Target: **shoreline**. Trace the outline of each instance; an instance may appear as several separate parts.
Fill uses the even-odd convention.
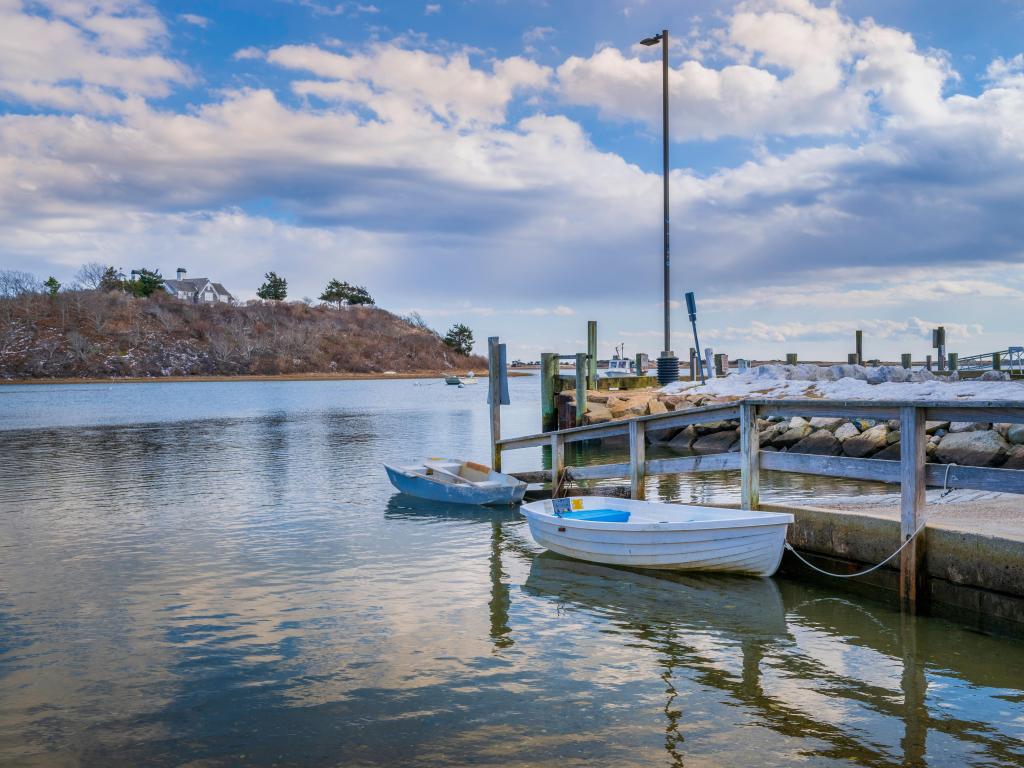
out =
[[[0,386],[57,384],[61,385],[80,384],[122,384],[145,383],[236,382],[277,381],[327,381],[425,379],[442,379],[449,375],[461,375],[451,371],[414,371],[385,374],[381,373],[326,373],[214,375],[139,377],[89,377],[34,379],[0,379]],[[508,376],[526,376],[531,374],[510,371]],[[476,378],[486,382],[486,376]]]

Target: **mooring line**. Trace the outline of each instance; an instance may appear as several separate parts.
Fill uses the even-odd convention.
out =
[[[900,546],[896,551],[879,563],[865,570],[851,574],[840,574],[826,571],[816,566],[804,558],[788,541],[784,543],[784,548],[790,551],[803,563],[814,570],[825,575],[840,578],[854,578],[866,575],[876,570],[886,564],[895,557],[924,529],[926,522],[922,522],[920,526]]]

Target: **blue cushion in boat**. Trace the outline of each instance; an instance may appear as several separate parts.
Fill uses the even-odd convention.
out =
[[[588,521],[607,522],[621,523],[629,521],[630,513],[626,511],[609,509],[598,509],[594,510],[586,510],[570,511],[560,516],[566,519],[572,519]]]

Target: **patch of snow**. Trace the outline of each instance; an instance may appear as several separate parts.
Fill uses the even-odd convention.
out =
[[[705,385],[694,386],[691,382],[674,382],[660,390],[667,393],[690,393],[743,398],[856,400],[959,401],[969,400],[1024,401],[1024,381],[984,381],[977,379],[962,381],[948,381],[925,371],[909,371],[896,366],[869,368],[853,365],[837,365],[829,367],[799,364],[794,365],[767,365],[709,380]]]

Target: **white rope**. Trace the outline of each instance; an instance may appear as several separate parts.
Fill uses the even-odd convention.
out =
[[[952,487],[947,488],[948,482],[948,477],[949,471],[951,467],[956,466],[956,464],[951,462],[947,464],[945,470],[944,474],[943,491],[940,498],[944,498],[951,493],[956,489]]]
[[[825,575],[840,578],[854,578],[866,575],[876,570],[886,564],[902,551],[923,529],[926,523],[923,521],[914,533],[906,539],[896,551],[879,563],[865,570],[852,574],[841,574],[829,572],[819,568],[804,558],[789,542],[785,542],[784,547],[794,554],[803,563],[814,570]]]

